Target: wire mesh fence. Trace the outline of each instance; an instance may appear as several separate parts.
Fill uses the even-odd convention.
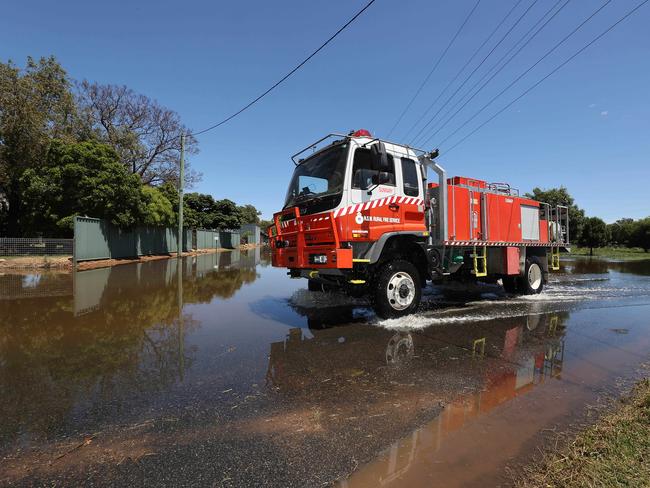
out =
[[[71,275],[62,273],[56,274],[43,274],[39,273],[29,274],[15,274],[10,274],[0,275],[0,300],[14,300],[22,298],[72,296],[73,292],[73,279]]]
[[[73,239],[37,238],[12,238],[0,237],[0,256],[65,256],[73,254]]]

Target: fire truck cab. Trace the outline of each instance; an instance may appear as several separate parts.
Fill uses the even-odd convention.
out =
[[[341,289],[353,295],[368,295],[380,317],[395,317],[412,313],[420,303],[422,287],[429,281],[457,280],[495,282],[500,279],[508,292],[525,294],[540,293],[550,270],[559,269],[559,252],[568,246],[568,208],[550,205],[521,197],[508,185],[461,177],[448,178],[444,169],[434,161],[438,151],[428,152],[375,138],[367,130],[358,130],[347,135],[330,134],[291,157],[296,165],[287,193],[283,209],[274,215],[274,224],[268,229],[272,252],[272,266],[287,268],[292,278],[307,278],[309,290]],[[427,181],[429,168],[438,178],[432,182]]]

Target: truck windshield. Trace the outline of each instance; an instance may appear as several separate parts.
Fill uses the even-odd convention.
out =
[[[307,159],[296,167],[286,197],[284,208],[302,204],[309,201],[323,199],[330,196],[334,201],[332,206],[337,205],[342,193],[348,148],[348,144],[338,144]]]

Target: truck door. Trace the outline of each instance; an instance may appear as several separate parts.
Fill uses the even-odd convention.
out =
[[[363,239],[376,240],[383,234],[394,230],[396,221],[399,217],[398,208],[393,202],[396,192],[395,159],[392,154],[388,154],[389,169],[383,176],[385,182],[377,186],[379,176],[376,170],[372,170],[372,158],[370,149],[362,147],[357,147],[353,156],[350,186],[350,198],[351,206],[348,212],[348,230],[354,239]]]
[[[398,197],[396,202],[399,207],[398,212],[400,223],[396,226],[402,231],[425,231],[424,210],[424,191],[422,178],[420,176],[421,172],[417,162],[409,157],[400,157],[400,167],[397,190]]]

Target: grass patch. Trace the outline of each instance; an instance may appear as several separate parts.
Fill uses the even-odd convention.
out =
[[[650,259],[650,252],[646,253],[640,248],[607,247],[602,248],[594,248],[594,256],[607,258],[635,260]],[[576,247],[572,247],[569,256],[589,256],[590,252],[590,248]]]
[[[543,462],[539,465],[525,468],[523,478],[517,485],[524,487],[650,487],[650,380],[646,379],[637,384],[632,394],[621,401],[620,407],[605,415],[594,425],[578,435],[574,441],[558,452],[546,453]]]

